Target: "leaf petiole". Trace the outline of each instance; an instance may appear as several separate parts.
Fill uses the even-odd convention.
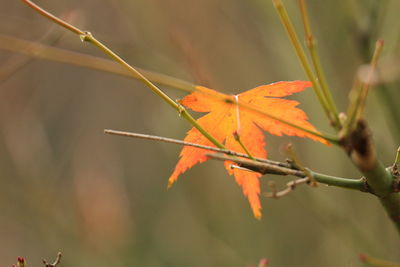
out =
[[[233,134],[234,138],[239,144],[245,152],[249,157],[250,159],[255,160],[255,159],[251,154],[249,150],[247,148],[243,143],[241,140],[239,133],[236,130]]]

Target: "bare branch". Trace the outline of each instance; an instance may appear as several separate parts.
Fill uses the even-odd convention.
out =
[[[290,169],[290,167],[283,167],[268,163],[255,161],[247,159],[243,159],[234,157],[228,157],[222,154],[214,154],[210,153],[205,155],[209,157],[209,158],[224,161],[231,161],[237,163],[240,167],[248,169],[249,171],[253,171],[258,172],[262,174],[268,174],[287,175],[291,175],[299,177],[305,177],[304,173],[298,170]]]
[[[54,262],[53,263],[49,263],[44,259],[43,258],[43,262],[45,266],[46,267],[53,267],[57,266],[60,262],[61,261],[62,253],[60,252],[58,252],[57,256]]]
[[[151,135],[135,133],[122,131],[112,130],[107,129],[103,131],[108,134],[117,135],[136,138],[142,139],[159,141],[163,142],[176,144],[195,147],[207,150],[218,152],[229,155],[246,158],[250,158],[247,154],[239,153],[231,150],[201,145],[170,138],[163,137]],[[280,162],[259,158],[255,158],[256,161],[274,165],[284,167],[290,168],[290,165],[286,163]]]
[[[304,177],[306,178],[302,178],[291,181],[287,183],[287,187],[284,189],[280,191],[273,190],[272,192],[268,192],[263,194],[265,197],[270,198],[280,198],[288,194],[294,190],[297,186],[298,185],[311,182],[309,177]]]

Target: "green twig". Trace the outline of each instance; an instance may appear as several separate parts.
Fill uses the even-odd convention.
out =
[[[231,157],[219,154],[207,154],[208,157],[218,160],[225,161],[231,161],[236,163],[240,166],[248,169],[254,171],[264,174],[288,175],[295,176],[301,178],[307,177],[307,174],[300,170],[289,168],[279,166],[266,163],[249,160],[238,158]],[[333,186],[362,191],[364,192],[366,188],[365,183],[363,179],[354,179],[332,176],[315,172],[311,170],[307,169],[316,181],[324,184]]]
[[[361,80],[362,86],[361,85],[360,96],[360,100],[357,111],[356,116],[356,120],[359,120],[362,116],[364,112],[363,112],[366,105],[367,95],[368,97],[369,88],[373,80],[373,77],[376,73],[377,63],[383,49],[384,44],[384,40],[377,40],[374,52],[367,77],[365,77],[365,80]]]
[[[305,33],[306,44],[309,50],[314,68],[323,94],[325,98],[331,112],[335,119],[335,124],[333,125],[337,130],[341,127],[337,109],[334,101],[321,65],[317,48],[317,43],[312,31],[309,21],[305,0],[299,0],[300,7]]]
[[[348,109],[346,122],[343,128],[341,135],[346,136],[352,131],[353,131],[356,125],[356,122],[360,120],[362,116],[365,107],[369,89],[371,83],[377,66],[377,62],[380,55],[382,51],[384,43],[383,44],[383,40],[377,41],[373,57],[372,58],[367,76],[362,78],[357,77],[354,85],[350,92],[349,96],[350,100]]]
[[[352,179],[333,176],[328,175],[315,172],[308,169],[308,170],[312,176],[317,182],[332,186],[340,187],[350,189],[362,191],[366,191],[366,184],[364,180],[362,179]]]
[[[83,31],[53,15],[43,9],[29,0],[22,0],[22,1],[41,14],[47,18],[67,29],[79,35],[79,36],[82,41],[91,43],[101,50],[104,53],[120,64],[125,68],[131,72],[133,76],[137,77],[141,81],[151,90],[173,108],[194,127],[201,133],[211,142],[216,146],[220,148],[224,148],[224,146],[208,133],[205,129],[201,127],[191,115],[181,106],[174,101],[167,95],[149,80],[139,72],[97,39],[88,31]]]
[[[343,128],[339,134],[342,138],[346,138],[353,129],[355,126],[356,112],[359,101],[359,91],[361,87],[361,85],[360,81],[356,78],[352,87],[349,93],[349,104],[348,106],[346,115],[344,115],[344,119]]]
[[[337,121],[335,116],[322,92],[321,88],[314,75],[311,68],[301,44],[292,24],[287,12],[281,0],[272,0],[275,7],[280,17],[281,21],[287,32],[289,38],[305,72],[309,80],[312,82],[314,91],[316,93],[317,97],[327,116],[330,120],[333,125],[337,125],[339,122]]]
[[[241,140],[240,136],[237,131],[233,133],[234,138],[239,144],[248,156],[250,159],[255,160],[255,159],[251,154],[249,150],[247,148],[243,143]]]

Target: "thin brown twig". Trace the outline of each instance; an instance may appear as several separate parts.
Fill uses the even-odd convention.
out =
[[[302,178],[294,180],[293,180],[287,183],[287,187],[284,189],[280,191],[273,190],[272,192],[267,192],[262,195],[266,197],[267,198],[280,198],[285,196],[294,190],[297,186],[298,185],[308,183],[310,182],[310,178],[308,177],[304,177],[306,178]]]
[[[56,23],[65,28],[79,35],[83,35],[86,33],[71,24],[60,18],[56,16],[45,10],[36,4],[29,0],[22,0],[22,1],[33,9],[40,14]]]
[[[223,155],[224,154],[217,154],[209,153],[205,155],[212,159],[224,161],[231,161],[237,163],[240,167],[248,169],[249,171],[253,171],[258,172],[262,174],[268,174],[287,175],[291,175],[299,177],[306,177],[302,171],[296,170],[286,166],[285,167],[272,164],[265,162],[260,162],[252,160],[247,159],[235,158]]]
[[[58,265],[61,261],[62,254],[63,253],[59,252],[58,251],[57,256],[54,262],[53,263],[49,263],[44,259],[43,258],[43,262],[45,266],[46,267],[54,267]]]
[[[123,136],[143,139],[159,141],[163,142],[176,144],[195,147],[199,148],[213,151],[218,152],[229,155],[246,158],[250,157],[246,154],[241,153],[226,149],[222,149],[198,144],[187,142],[175,139],[157,136],[144,134],[134,133],[130,132],[105,129],[104,132],[108,134]],[[266,159],[258,158],[254,158],[256,161],[274,165],[284,167],[290,167],[290,165],[286,163],[274,161]]]

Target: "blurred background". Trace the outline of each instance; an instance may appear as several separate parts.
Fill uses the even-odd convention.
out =
[[[400,238],[377,200],[370,195],[322,185],[316,188],[300,187],[284,198],[277,200],[262,198],[263,217],[261,221],[254,219],[247,200],[233,178],[227,175],[221,163],[208,161],[186,172],[170,190],[166,190],[167,180],[177,161],[181,146],[107,135],[103,133],[103,129],[116,129],[182,139],[190,126],[173,110],[138,81],[112,74],[65,64],[35,59],[2,49],[0,56],[0,266],[11,266],[19,255],[26,257],[29,266],[40,266],[42,257],[51,261],[59,250],[64,254],[61,266],[244,266],[257,263],[261,258],[268,258],[273,266],[359,266],[358,253],[364,253],[380,258],[400,262]],[[276,81],[306,78],[271,2],[267,0],[186,0],[82,0],[54,1],[42,0],[37,2],[52,12],[65,18],[75,25],[92,33],[133,65],[213,88],[228,94],[236,93]],[[392,165],[399,142],[400,109],[395,104],[399,100],[400,2],[396,0],[349,0],[327,1],[309,0],[309,14],[327,77],[340,110],[346,110],[348,94],[360,65],[368,62],[377,38],[386,40],[381,64],[384,80],[371,91],[366,117],[373,131],[379,155],[386,166]],[[100,51],[40,16],[19,1],[2,1],[0,11],[0,34],[105,58]],[[270,159],[285,160],[283,146],[292,141],[303,163],[316,171],[338,176],[360,178],[359,174],[339,148],[326,146],[304,139],[265,135]],[[308,113],[310,120],[319,130],[332,132],[314,93],[310,89],[290,97],[301,102],[300,107]],[[303,32],[297,0],[286,0],[287,9],[299,33]],[[292,177],[262,176],[262,192],[268,191],[267,180],[274,180],[281,187]],[[187,93],[173,88],[161,87],[174,99],[182,98]]]

